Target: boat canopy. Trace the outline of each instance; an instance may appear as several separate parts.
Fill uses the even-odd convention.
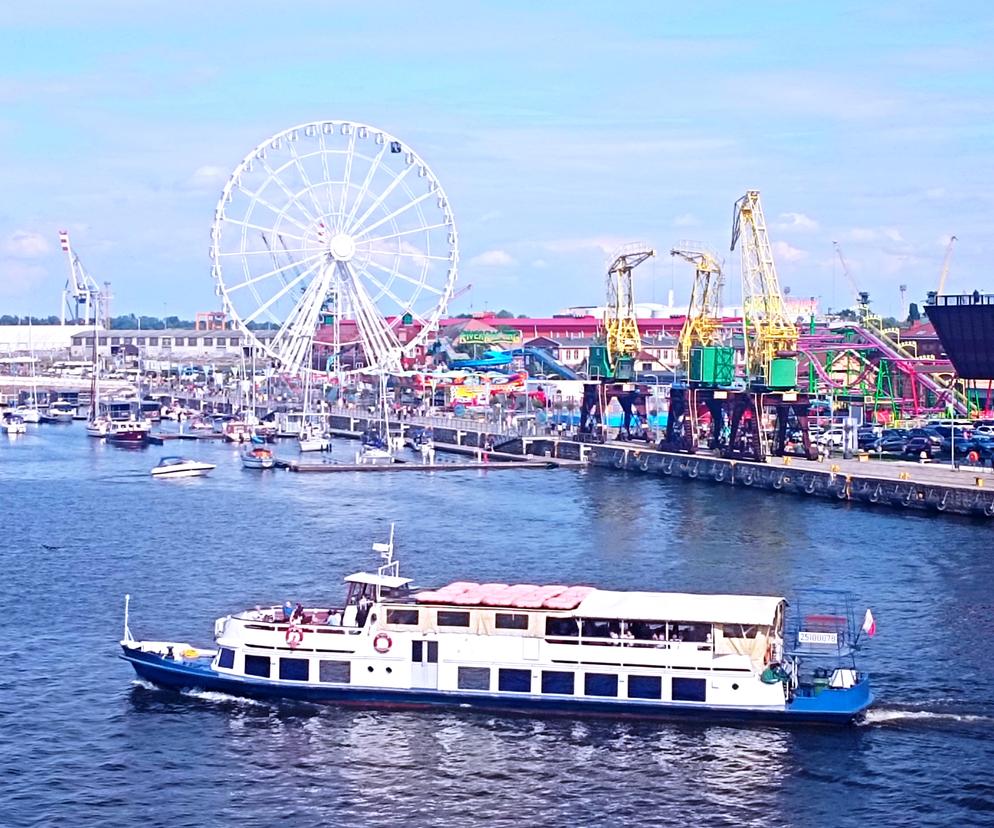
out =
[[[366,584],[378,586],[388,589],[396,589],[411,583],[412,579],[391,575],[364,572],[360,572],[349,575],[343,579],[347,583],[351,583]]]
[[[573,611],[574,616],[586,618],[613,618],[652,621],[663,620],[708,623],[773,626],[775,622],[777,611],[785,599],[781,597],[733,595],[704,595],[684,593],[634,592],[594,590]]]

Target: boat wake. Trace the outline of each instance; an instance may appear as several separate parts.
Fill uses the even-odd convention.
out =
[[[235,705],[257,707],[266,707],[270,705],[265,702],[255,699],[240,696],[232,695],[218,691],[213,691],[193,689],[181,690],[182,695],[206,702],[230,705]]]
[[[860,726],[882,726],[912,722],[940,725],[951,723],[994,723],[994,719],[984,715],[920,710],[886,709],[869,709],[863,719],[859,722]]]

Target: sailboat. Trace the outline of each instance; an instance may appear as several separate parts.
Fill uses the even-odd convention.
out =
[[[298,439],[299,452],[329,451],[331,447],[331,442],[324,433],[319,423],[311,422],[310,413],[311,380],[313,371],[313,361],[309,359],[309,366],[304,376],[303,403],[303,412]]]
[[[30,423],[35,424],[40,423],[41,419],[40,413],[38,408],[37,393],[37,383],[36,362],[33,349],[33,342],[31,321],[29,317],[28,327],[29,349],[31,364],[31,393],[28,404],[18,406],[15,413],[21,418],[24,423]]]
[[[90,410],[86,425],[86,432],[88,436],[99,438],[106,437],[111,427],[111,419],[109,415],[100,415],[100,396],[98,342],[98,334],[96,324],[94,322],[93,337],[93,358],[90,397]]]
[[[381,421],[362,436],[362,447],[356,458],[356,463],[372,465],[388,465],[394,462],[389,426],[386,391],[386,374],[380,374],[380,382],[379,397]]]

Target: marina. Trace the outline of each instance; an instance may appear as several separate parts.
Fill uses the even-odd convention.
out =
[[[988,169],[994,11],[970,0],[953,13],[933,3],[790,8],[571,4],[287,5],[270,14],[224,1],[123,13],[119,3],[54,1],[9,9],[1,136],[6,205],[0,219],[0,597],[12,608],[0,681],[0,826],[523,828],[993,826],[994,660],[987,657],[994,575],[994,333]]]

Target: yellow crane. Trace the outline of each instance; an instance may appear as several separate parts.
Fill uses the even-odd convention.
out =
[[[952,235],[948,242],[940,275],[937,294],[942,294],[949,272],[954,243],[958,240],[956,235]]]
[[[638,266],[655,255],[655,250],[643,244],[634,244],[618,249],[607,273],[607,302],[604,319],[606,355],[614,376],[618,375],[618,368],[622,360],[631,359],[641,350],[642,344],[637,322],[632,281],[632,272]]]
[[[743,324],[747,363],[750,379],[756,384],[772,389],[796,388],[798,331],[796,325],[788,316],[773,256],[758,190],[750,190],[735,203],[731,244],[731,251],[741,240],[740,249],[742,274]]]
[[[688,377],[694,376],[692,352],[696,349],[713,349],[722,345],[721,326],[721,293],[723,278],[721,267],[714,253],[699,245],[686,242],[670,250],[670,255],[680,258],[695,266],[695,272],[686,319],[678,338],[678,353]]]

